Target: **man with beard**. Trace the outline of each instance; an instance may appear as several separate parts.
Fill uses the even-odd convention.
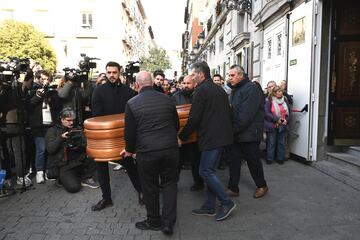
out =
[[[121,83],[120,79],[122,67],[116,62],[108,62],[106,66],[106,72],[107,82],[95,88],[92,98],[92,113],[94,117],[115,114],[124,113],[127,101],[135,95],[134,91],[129,87]],[[96,205],[92,206],[92,211],[98,211],[113,205],[111,195],[110,181],[108,163],[106,162],[97,162],[97,169],[99,181],[102,192],[102,198]],[[139,196],[139,203],[142,203],[141,196],[141,188],[136,166],[133,158],[129,157],[121,159],[121,164],[124,166],[131,181]]]
[[[191,191],[195,191],[203,189],[204,187],[203,179],[199,175],[200,154],[199,149],[197,143],[190,143],[180,146],[180,156],[179,173],[182,166],[186,161],[190,161],[191,165],[192,175],[194,180],[194,184],[190,188]],[[174,94],[171,98],[173,99],[176,105],[191,104],[194,90],[195,86],[195,82],[191,75],[186,75],[181,83],[182,89]]]
[[[164,93],[164,90],[162,86],[164,82],[165,76],[164,72],[161,70],[157,70],[153,72],[154,81],[153,88],[157,91],[163,93]]]

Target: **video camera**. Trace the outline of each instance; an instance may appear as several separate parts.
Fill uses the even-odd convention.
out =
[[[67,67],[62,70],[65,72],[65,79],[66,81],[79,82],[77,83],[86,82],[88,79],[88,72],[86,71],[82,71],[78,69],[70,68]]]
[[[127,83],[130,84],[135,82],[134,74],[139,72],[140,70],[140,62],[138,61],[129,61],[129,63],[125,66],[125,70],[123,74],[123,75],[125,78]]]
[[[80,54],[83,59],[84,60],[80,60],[78,65],[81,71],[85,71],[89,72],[91,68],[92,69],[97,67],[96,62],[93,62],[93,60],[101,60],[98,58],[93,58],[89,57],[82,53],[83,54]]]
[[[44,90],[41,96],[45,96],[46,97],[51,94],[57,91],[57,85],[50,85],[49,83],[43,86],[38,85],[31,90],[35,92],[38,91],[36,90],[42,89]]]
[[[65,72],[65,80],[67,81],[69,80],[75,83],[79,83],[88,81],[90,69],[96,68],[96,63],[91,60],[101,60],[98,58],[91,58],[87,56],[85,55],[87,54],[81,54],[81,58],[82,57],[84,58],[78,62],[79,69],[71,68],[67,67],[62,70]]]
[[[19,78],[21,74],[25,74],[25,78],[24,79],[25,81],[30,80],[33,76],[33,74],[30,67],[30,60],[27,58],[7,57],[11,60],[7,62],[3,60],[0,60],[0,82],[3,82],[10,83]]]

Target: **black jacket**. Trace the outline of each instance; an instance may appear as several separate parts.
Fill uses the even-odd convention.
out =
[[[230,97],[230,101],[233,113],[233,121],[235,136],[235,142],[257,142],[262,139],[264,123],[264,99],[262,91],[253,83],[247,78],[234,86],[230,86],[232,90]]]
[[[92,98],[92,116],[100,116],[124,113],[126,104],[129,99],[135,96],[135,92],[129,87],[120,83],[116,84],[112,84],[111,82],[108,82],[95,88]]]
[[[175,92],[171,97],[171,98],[175,103],[175,105],[179,105],[190,104],[192,103],[193,93],[194,92],[186,92],[183,90],[182,90]]]
[[[80,165],[86,158],[86,139],[83,133],[81,128],[78,128],[79,132],[77,132],[78,136],[75,141],[76,148],[70,149],[68,148],[65,139],[61,137],[63,133],[70,130],[64,128],[59,124],[49,128],[45,136],[45,142],[46,150],[48,154],[47,163],[47,168],[49,172],[51,178],[58,178],[58,172],[60,168],[73,168]]]
[[[46,101],[44,96],[40,97],[36,94],[36,90],[42,87],[35,83],[32,90],[28,91],[26,105],[28,120],[28,124],[31,129],[32,136],[37,137],[44,137],[48,126],[43,126],[43,114],[42,110],[44,101],[50,106],[51,116],[53,123],[59,123],[59,113],[62,108],[62,104],[57,92],[57,91],[52,92],[48,92],[46,96]]]
[[[196,88],[193,98],[193,100],[188,120],[184,128],[179,135],[180,140],[186,140],[192,132],[197,131],[198,135],[199,147],[201,151],[208,150],[229,145],[233,143],[233,130],[231,120],[231,110],[229,105],[228,96],[224,90],[219,86],[213,83],[212,79],[207,79]]]
[[[150,86],[142,88],[139,94],[135,97],[129,100],[126,106],[125,115],[125,133],[126,151],[134,153],[137,152],[146,152],[160,150],[178,146],[177,137],[177,133],[179,129],[179,121],[178,116],[174,102],[167,96],[157,91]]]

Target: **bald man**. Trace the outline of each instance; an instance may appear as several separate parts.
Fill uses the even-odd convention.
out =
[[[190,187],[190,191],[196,191],[200,190],[204,188],[204,184],[203,180],[199,174],[200,158],[200,152],[197,143],[190,143],[180,146],[180,160],[179,173],[182,166],[188,161],[190,162],[194,184]],[[182,89],[174,94],[171,98],[173,99],[176,105],[192,104],[194,89],[196,84],[194,79],[190,74],[184,77],[182,84]]]
[[[143,192],[143,198],[147,212],[147,219],[135,224],[136,228],[143,230],[162,230],[163,234],[170,235],[173,233],[173,226],[176,220],[177,202],[177,189],[178,175],[179,155],[177,135],[179,128],[179,120],[175,104],[169,97],[157,91],[153,87],[153,82],[150,72],[142,71],[137,74],[136,83],[139,93],[136,97],[129,100],[125,109],[125,137],[126,147],[120,154],[125,157],[131,156],[136,153],[137,162],[141,185]],[[162,190],[162,212],[160,215],[160,206],[159,197],[160,187]]]

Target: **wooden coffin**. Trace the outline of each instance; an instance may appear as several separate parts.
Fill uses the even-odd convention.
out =
[[[84,121],[84,132],[87,139],[87,152],[88,156],[95,159],[95,161],[103,161],[120,160],[120,152],[125,148],[124,133],[124,114],[113,114],[115,115],[110,115],[90,118]],[[187,121],[191,104],[177,106],[180,124],[180,130],[183,128]],[[184,141],[183,144],[189,143],[197,141],[197,137],[194,132],[185,143]]]

